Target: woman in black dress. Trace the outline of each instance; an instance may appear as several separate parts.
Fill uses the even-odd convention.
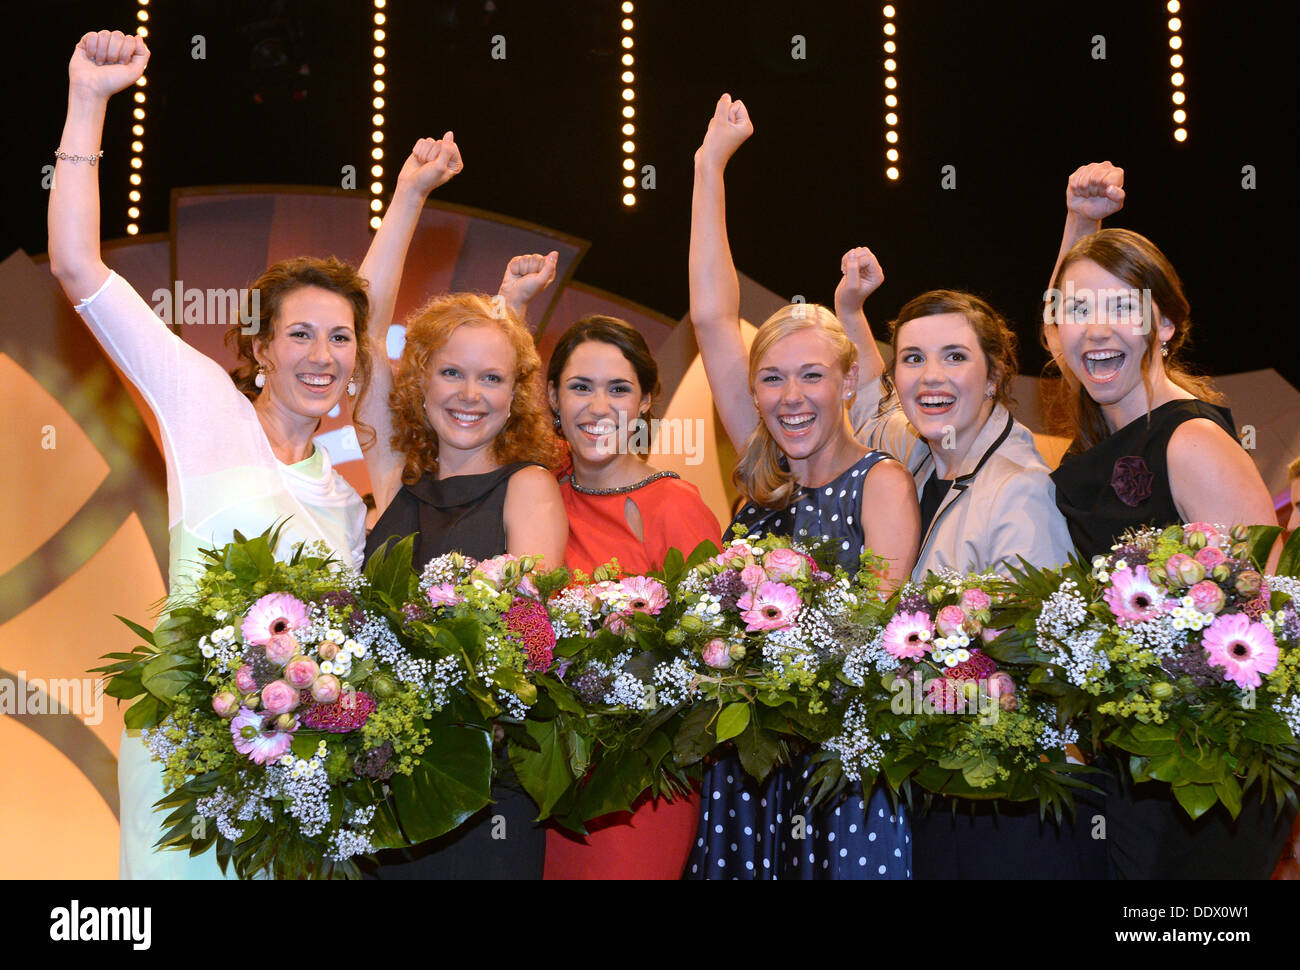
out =
[[[1053,477],[1058,503],[1083,558],[1106,554],[1125,528],[1205,521],[1226,526],[1274,522],[1271,498],[1251,458],[1237,442],[1232,417],[1209,381],[1189,374],[1178,356],[1189,332],[1189,306],[1179,278],[1163,253],[1146,238],[1128,230],[1106,229],[1063,245],[1044,317],[1044,339],[1061,373],[1060,422],[1075,441]],[[1133,784],[1122,765],[1117,767],[1106,810],[1108,848],[1114,873],[1119,878],[1268,878],[1290,827],[1289,815],[1275,820],[1273,803],[1249,796],[1235,822],[1221,805],[1192,822],[1160,783]],[[1122,174],[1106,162],[1082,168],[1072,177],[1070,193],[1111,199],[1110,212],[1122,201]],[[1071,205],[1067,238],[1078,238],[1086,213]]]
[[[418,570],[435,557],[454,550],[481,560],[506,553],[541,557],[543,569],[562,564],[567,535],[567,521],[558,485],[549,467],[555,465],[554,440],[540,385],[540,361],[531,337],[504,300],[464,292],[434,298],[409,319],[402,359],[394,374],[389,368],[386,341],[407,250],[426,195],[461,169],[460,155],[450,131],[442,139],[418,141],[400,174],[393,199],[361,271],[370,284],[372,353],[377,363],[371,406],[357,416],[375,429],[375,439],[365,452],[379,516],[366,545],[367,558],[388,541],[415,533],[414,564]],[[381,852],[378,879],[542,878],[546,833],[532,823],[537,809],[517,785],[504,757],[499,757],[492,804],[452,833],[410,849]],[[493,838],[492,816],[505,816],[507,839]]]

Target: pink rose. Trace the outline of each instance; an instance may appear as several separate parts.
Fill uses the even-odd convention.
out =
[[[1226,595],[1222,588],[1214,582],[1209,580],[1205,580],[1192,586],[1189,593],[1193,601],[1193,605],[1200,613],[1217,614],[1222,610],[1226,603]],[[1205,547],[1209,549],[1214,547]]]
[[[811,573],[807,557],[792,549],[778,548],[769,552],[764,559],[763,565],[767,578],[776,581],[787,582],[807,579]]]
[[[1207,570],[1211,570],[1216,566],[1225,561],[1226,557],[1220,548],[1216,546],[1209,545],[1196,552],[1194,559],[1199,563]]]
[[[1011,675],[1003,671],[998,671],[989,676],[986,684],[990,698],[996,698],[1001,708],[1005,710],[1014,710],[1018,703],[1015,696],[1016,692],[1016,684]]]
[[[233,692],[224,691],[214,696],[212,703],[215,713],[222,718],[232,718],[239,712],[240,700]]]
[[[448,607],[457,605],[464,600],[456,593],[454,584],[447,582],[435,586],[431,586],[427,594],[432,607]]]
[[[1184,524],[1184,537],[1188,540],[1196,533],[1201,533],[1205,538],[1207,545],[1219,545],[1223,542],[1224,538],[1215,525],[1203,521]]]
[[[292,687],[299,690],[309,688],[319,674],[319,668],[315,661],[305,656],[297,656],[289,661],[284,670],[283,679]]]
[[[1197,560],[1188,558],[1185,562],[1181,562],[1178,568],[1178,576],[1182,585],[1191,586],[1196,584],[1205,578],[1206,568]]]
[[[341,684],[336,676],[328,674],[318,676],[311,686],[311,693],[314,700],[323,704],[329,704],[338,700],[341,693]]]
[[[981,589],[974,588],[963,591],[959,600],[960,606],[968,615],[981,611],[988,611],[991,607],[991,600],[987,593]]]
[[[724,549],[716,556],[710,560],[715,564],[721,566],[727,566],[735,559],[748,557],[748,552],[743,546],[731,545]]]
[[[705,664],[716,669],[725,669],[731,666],[732,660],[729,647],[723,640],[715,638],[707,643],[703,650],[702,657]]]
[[[265,646],[265,650],[268,661],[277,666],[283,666],[301,652],[298,642],[292,634],[283,633],[270,637]]]
[[[1193,562],[1192,557],[1182,553],[1174,553],[1165,563],[1165,573],[1167,578],[1167,582],[1173,585],[1178,585],[1182,583],[1179,571],[1183,564]]]
[[[322,660],[334,660],[338,655],[342,648],[331,641],[325,641],[318,646],[317,652]]]
[[[250,665],[243,665],[237,671],[235,675],[235,684],[241,692],[247,693],[256,690],[256,682]]]
[[[275,680],[262,689],[261,695],[262,705],[265,711],[274,716],[292,711],[299,705],[299,692],[283,680]]]
[[[756,564],[751,564],[744,567],[741,573],[742,582],[751,590],[755,589],[768,578],[764,568]]]
[[[980,633],[981,639],[986,643],[991,643],[1006,631],[1007,628],[995,629],[996,628],[984,627]]]
[[[935,629],[942,637],[951,637],[962,631],[968,617],[960,606],[948,605],[939,610],[935,618]]]

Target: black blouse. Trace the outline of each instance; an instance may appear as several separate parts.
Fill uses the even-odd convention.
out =
[[[1056,503],[1067,521],[1072,538],[1085,561],[1109,553],[1118,536],[1128,528],[1147,525],[1163,527],[1182,521],[1173,498],[1168,473],[1167,446],[1175,430],[1184,422],[1202,417],[1213,421],[1235,438],[1235,425],[1229,410],[1197,399],[1169,401],[1123,427],[1087,451],[1066,458],[1051,476],[1056,486]]]

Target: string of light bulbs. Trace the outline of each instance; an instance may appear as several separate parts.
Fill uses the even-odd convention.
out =
[[[136,88],[133,94],[131,155],[129,161],[130,165],[126,233],[130,235],[138,235],[141,215],[143,152],[143,144],[147,79],[143,73],[135,82]],[[149,19],[148,0],[137,0],[137,35],[146,39],[149,34],[148,24]]]
[[[889,164],[885,173],[889,180],[898,180],[902,174],[899,165],[900,153],[898,147],[900,136],[898,128],[899,124],[897,86],[897,44],[896,40],[897,28],[893,21],[896,15],[895,7],[890,3],[883,7],[882,13],[884,18],[883,31],[885,35],[883,46],[885,57],[883,63],[885,73],[884,84],[886,91],[884,99],[886,110],[884,117],[885,122],[886,158]]]
[[[632,18],[634,6],[630,0],[625,0],[621,4],[622,18],[620,24],[623,34],[621,41],[621,63],[623,68],[620,78],[622,85],[621,93],[623,122],[621,132],[623,139],[621,147],[623,155],[622,166],[624,172],[622,184],[625,191],[622,197],[622,204],[627,207],[635,206],[637,199],[635,192],[637,181],[634,172],[636,165],[634,154],[636,145],[632,138],[635,133],[635,107],[632,103],[635,99],[635,74],[633,70],[635,60],[632,50],[634,43],[632,32],[634,25]]]

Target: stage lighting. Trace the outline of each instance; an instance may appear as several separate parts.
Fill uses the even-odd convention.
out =
[[[372,143],[377,146],[384,141],[383,128],[385,117],[382,111],[386,100],[378,94],[384,91],[384,82],[378,78],[386,72],[383,59],[386,55],[386,48],[377,42],[372,48],[375,96],[373,100],[372,129]],[[373,180],[369,186],[371,195],[370,206],[372,212],[378,213],[383,207],[384,184],[382,179],[383,167],[377,164],[371,168]],[[376,25],[383,25],[386,21],[386,15],[380,11],[385,5],[385,0],[374,0],[375,13],[374,18]],[[383,41],[386,35],[385,30],[377,29],[373,32],[375,41]],[[377,163],[383,156],[381,148],[375,147],[372,152],[372,157]],[[381,223],[380,217],[376,214],[370,221],[371,229],[377,229]]]
[[[1170,18],[1167,23],[1170,32],[1169,45],[1174,52],[1170,57],[1171,74],[1170,83],[1176,89],[1172,96],[1174,104],[1180,106],[1184,104],[1186,97],[1183,89],[1186,78],[1181,69],[1184,63],[1183,55],[1177,52],[1182,48],[1182,39],[1179,32],[1182,26],[1181,18],[1175,16]],[[1173,120],[1177,126],[1172,133],[1176,141],[1180,143],[1187,141],[1188,132],[1184,125],[1187,115],[1181,107],[1173,113]],[[1167,8],[1172,15],[1180,10],[1177,0],[1171,0]]]
[[[143,165],[142,161],[145,111],[147,76],[143,74],[134,82],[137,89],[134,93],[135,106],[132,113],[134,121],[131,127],[132,140],[130,144],[131,156],[129,160],[130,172],[129,178],[131,186],[136,187],[142,185],[142,178],[139,171]],[[127,193],[130,204],[127,209],[128,223],[125,228],[128,234],[133,235],[138,232],[138,221],[142,212],[140,207],[141,193],[137,188],[133,188]],[[142,22],[148,21],[147,0],[137,0],[137,19]],[[148,32],[142,25],[137,31],[140,36],[146,36]]]
[[[628,52],[634,43],[631,34],[635,24],[630,15],[633,9],[632,3],[624,2],[621,8],[624,16],[620,24],[622,32],[621,45],[624,51],[621,61],[625,69],[619,77],[624,86],[621,91],[621,98],[623,102],[622,117],[627,120],[622,126],[622,134],[629,139],[636,129],[629,120],[635,116],[635,110],[631,103],[636,97],[636,92],[633,86],[635,75],[630,69],[634,60],[632,54]],[[631,173],[635,168],[636,162],[632,155],[635,145],[630,139],[622,142],[624,172]],[[632,206],[636,201],[634,191],[636,184],[635,176],[628,174],[622,178],[623,187],[630,190],[623,195],[624,206]]]
[[[884,117],[886,129],[884,138],[890,146],[895,146],[900,140],[899,130],[898,98],[894,92],[899,84],[895,75],[898,65],[894,56],[897,50],[897,44],[893,38],[896,33],[896,28],[893,20],[896,15],[896,7],[891,4],[885,4],[882,9],[884,21],[883,30],[888,39],[884,43],[885,58],[882,64],[885,72],[884,83],[887,90],[884,103],[888,109]],[[900,169],[895,165],[890,165],[886,170],[887,179],[897,181],[900,176]],[[898,148],[890,147],[886,153],[887,160],[892,163],[896,163],[899,158]]]
[[[634,194],[629,192],[624,195],[622,200],[624,205],[628,207],[635,206],[636,198]]]

